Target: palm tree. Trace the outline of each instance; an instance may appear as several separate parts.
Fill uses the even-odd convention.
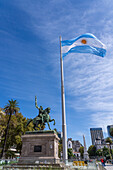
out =
[[[4,155],[4,152],[6,145],[8,131],[11,118],[12,115],[17,113],[20,109],[19,110],[18,104],[16,100],[10,99],[12,100],[8,100],[8,103],[4,108],[6,114],[9,115],[9,116],[6,129],[5,132],[5,136],[2,150],[1,155],[1,159]]]

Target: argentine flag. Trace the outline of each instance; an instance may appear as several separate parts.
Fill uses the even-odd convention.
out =
[[[61,41],[62,51],[62,55],[64,58],[67,54],[72,53],[89,53],[103,57],[105,56],[106,52],[105,45],[92,34],[88,33],[84,34],[74,39]]]

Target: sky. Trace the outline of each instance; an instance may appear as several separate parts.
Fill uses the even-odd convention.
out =
[[[67,55],[64,59],[64,82],[65,90],[66,112],[67,133],[67,137],[75,140],[79,140],[83,145],[83,135],[85,135],[87,147],[91,145],[90,128],[102,127],[104,133],[104,137],[107,137],[107,125],[113,124],[113,43],[113,0],[75,0],[18,0],[3,0],[5,1],[0,0],[0,107],[3,108],[7,104],[8,100],[15,99],[19,103],[20,111],[26,118],[33,118],[37,116],[38,111],[35,107],[35,96],[37,96],[38,106],[42,105],[45,108],[50,107],[51,109],[50,116],[56,120],[56,124],[54,127],[52,122],[50,123],[51,129],[55,128],[60,132],[62,129],[62,120],[61,97],[61,86],[60,63],[60,49],[59,36],[62,36],[63,40],[73,39],[82,34],[87,33],[93,33],[100,41],[106,45],[107,51],[106,55],[104,58],[91,54],[80,54],[76,53]]]

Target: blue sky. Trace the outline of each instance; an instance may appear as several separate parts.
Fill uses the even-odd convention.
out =
[[[35,95],[37,95],[38,101],[38,106],[42,105],[44,108],[51,107],[51,111],[50,116],[56,120],[56,127],[60,132],[62,128],[61,94],[60,59],[60,51],[59,36],[61,35],[63,40],[74,38],[85,33],[92,33],[106,45],[107,49],[107,55],[103,58],[89,54],[77,54],[77,53],[68,55],[64,60],[64,72],[66,107],[67,137],[71,137],[75,140],[79,140],[83,145],[83,135],[85,135],[87,146],[91,145],[90,128],[95,127],[102,127],[104,132],[104,136],[107,137],[107,130],[106,126],[113,123],[113,43],[113,30],[112,26],[113,20],[113,4],[112,0],[85,0],[87,1],[79,0],[34,0],[10,0],[12,1],[5,0],[0,2],[0,107],[4,107],[8,100],[15,99],[19,102],[20,110],[25,117],[34,118],[38,113],[35,107]],[[51,122],[51,127],[53,127]]]

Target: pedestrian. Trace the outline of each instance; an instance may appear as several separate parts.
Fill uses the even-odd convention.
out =
[[[104,159],[102,157],[101,162],[104,167]]]
[[[105,166],[106,158],[104,156],[103,162],[104,167]]]

